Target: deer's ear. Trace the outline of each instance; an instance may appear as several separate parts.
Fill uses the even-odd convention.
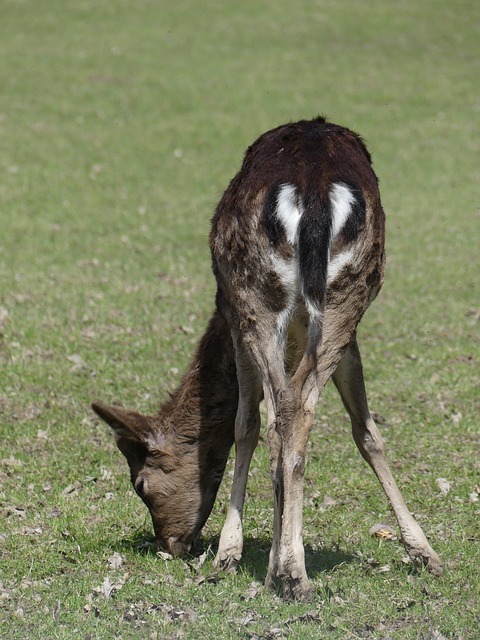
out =
[[[99,417],[103,420],[114,430],[118,445],[120,440],[133,442],[143,446],[149,451],[156,451],[162,448],[165,443],[165,438],[158,428],[155,427],[151,418],[119,407],[113,407],[97,401],[92,403],[92,408]]]

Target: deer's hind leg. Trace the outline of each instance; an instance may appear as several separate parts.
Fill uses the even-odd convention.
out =
[[[333,321],[322,331],[321,327],[315,325],[315,318],[310,318],[306,348],[304,354],[289,383],[289,397],[290,414],[289,419],[282,425],[282,480],[284,492],[282,519],[281,541],[278,553],[277,575],[282,579],[284,599],[304,600],[311,598],[312,590],[306,574],[303,538],[303,482],[306,460],[307,445],[313,424],[315,408],[320,394],[342,357],[345,347],[340,338],[343,330]],[[349,331],[353,331],[353,323]]]
[[[355,338],[349,346],[333,376],[334,381],[340,394],[351,419],[354,440],[362,456],[372,468],[379,480],[391,505],[397,519],[401,532],[402,540],[409,556],[418,565],[425,564],[431,572],[438,575],[443,572],[441,561],[428,542],[424,533],[409,511],[392,475],[385,457],[383,443],[378,429],[369,412],[366,395],[360,353]]]

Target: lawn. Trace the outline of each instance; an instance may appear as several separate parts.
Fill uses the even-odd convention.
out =
[[[395,3],[321,0],[287,4],[266,0],[237,3],[133,0],[2,0],[0,30],[0,637],[8,639],[175,638],[473,640],[480,638],[479,521],[480,203],[480,4],[471,0],[403,0]],[[203,532],[204,555],[183,562],[155,554],[149,514],[130,486],[127,467],[108,429],[88,408],[94,397],[151,413],[177,384],[214,307],[214,286],[207,241],[210,219],[219,196],[240,165],[244,150],[261,132],[287,121],[320,115],[361,132],[371,149],[387,216],[387,273],[384,288],[362,323],[359,334],[371,407],[377,416],[395,476],[410,507],[446,566],[442,578],[414,572],[399,541],[381,541],[368,535],[372,524],[396,525],[376,479],[356,451],[344,411],[333,388],[328,386],[318,407],[307,467],[304,518],[307,566],[316,594],[311,604],[288,604],[263,587],[273,524],[265,434],[253,461],[245,516],[246,552],[236,576],[218,575],[212,564],[228,500],[231,460],[214,511]]]

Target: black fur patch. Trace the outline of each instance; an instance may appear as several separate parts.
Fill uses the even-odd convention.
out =
[[[304,199],[304,211],[299,224],[299,233],[298,238],[300,275],[303,289],[304,297],[320,308],[325,297],[327,278],[328,260],[332,220],[331,205],[329,199],[324,198],[317,192],[313,191],[305,194]]]
[[[270,189],[265,202],[263,212],[263,217],[267,236],[271,244],[276,248],[279,244],[284,235],[284,230],[277,216],[278,198],[281,186],[280,184],[276,184]]]
[[[342,230],[343,237],[346,242],[349,243],[354,241],[365,224],[366,206],[365,199],[362,191],[352,184],[342,182],[352,193],[354,197],[351,212],[346,221]]]

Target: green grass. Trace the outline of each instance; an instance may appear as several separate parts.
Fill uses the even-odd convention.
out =
[[[188,0],[160,4],[143,0],[2,1],[0,27],[0,636],[7,638],[389,638],[395,640],[479,638],[478,526],[480,507],[471,497],[479,483],[479,126],[480,5],[472,0],[379,2],[342,1],[199,3]],[[367,534],[371,524],[394,521],[375,478],[356,452],[343,411],[333,389],[328,387],[319,407],[309,455],[305,496],[305,544],[316,599],[309,605],[286,604],[259,585],[265,576],[272,521],[267,449],[262,439],[253,464],[245,519],[246,553],[237,576],[216,576],[211,564],[228,499],[228,475],[203,535],[208,554],[204,565],[160,559],[147,544],[152,529],[146,510],[130,488],[126,466],[107,428],[94,419],[88,405],[95,396],[151,412],[177,383],[213,308],[214,285],[207,245],[209,221],[217,199],[239,166],[244,149],[263,131],[282,122],[321,114],[363,133],[373,154],[388,220],[388,262],[385,288],[361,325],[360,335],[371,408],[386,419],[381,428],[394,471],[407,501],[445,562],[446,574],[439,580],[404,565],[400,543],[379,543]],[[435,482],[446,477],[452,490],[444,497]],[[336,504],[320,509],[326,495]],[[109,562],[121,555],[121,567]]]

